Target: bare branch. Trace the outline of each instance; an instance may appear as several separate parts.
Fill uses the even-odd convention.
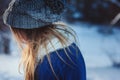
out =
[[[113,20],[112,19],[111,25],[115,25],[120,19],[120,13],[118,13]]]

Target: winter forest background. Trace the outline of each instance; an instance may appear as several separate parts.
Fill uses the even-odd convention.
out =
[[[87,80],[120,80],[120,33],[120,0],[68,0],[69,4],[68,10],[65,16],[65,19],[68,24],[69,25],[75,30],[79,38],[79,40],[80,48],[85,60],[87,69]],[[2,15],[3,14],[5,9],[7,8],[9,3],[12,0],[0,0],[0,80],[22,80],[23,76],[23,74],[19,74],[18,71],[18,66],[20,57],[17,48],[17,46],[14,40],[8,27],[3,24]]]

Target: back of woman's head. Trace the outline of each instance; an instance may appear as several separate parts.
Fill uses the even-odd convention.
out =
[[[67,43],[71,42],[71,39],[75,39],[75,35],[73,30],[69,28],[64,24],[58,23],[56,25],[56,22],[58,22],[62,20],[63,15],[66,10],[67,7],[66,0],[11,0],[11,1],[8,8],[5,12],[3,16],[4,23],[10,26],[11,30],[17,41],[19,45],[22,50],[22,55],[21,64],[23,65],[25,74],[25,80],[34,80],[34,74],[35,68],[37,64],[37,58],[39,54],[43,54],[42,53],[38,51],[45,49],[46,53],[49,53],[48,49],[49,50],[47,45],[50,44],[55,50],[53,43],[55,43],[51,40],[56,39],[63,47],[68,44]],[[40,59],[42,59],[41,57]]]
[[[66,24],[50,24],[52,25],[47,25],[40,28],[29,29],[25,29],[15,28],[11,27],[11,30],[17,41],[23,52],[22,51],[22,55],[21,64],[19,64],[24,66],[25,78],[25,80],[34,80],[34,76],[35,68],[37,64],[37,59],[38,55],[42,53],[38,52],[44,49],[45,49],[46,53],[50,53],[48,52],[48,48],[47,44],[51,43],[50,44],[54,49],[54,43],[51,41],[54,39],[58,40],[58,44],[59,42],[63,47],[67,45],[67,43],[71,42],[74,38],[75,41],[75,35],[73,30],[65,25]],[[38,59],[39,61],[41,60],[42,62],[42,58],[40,59]]]

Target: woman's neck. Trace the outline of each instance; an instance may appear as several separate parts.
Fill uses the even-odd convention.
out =
[[[51,40],[52,41],[48,43],[46,47],[48,49],[43,48],[45,47],[40,47],[38,54],[38,60],[43,59],[43,57],[51,52],[52,52],[59,49],[69,46],[72,42],[66,42],[66,44],[64,45],[61,44],[58,39],[55,38]]]

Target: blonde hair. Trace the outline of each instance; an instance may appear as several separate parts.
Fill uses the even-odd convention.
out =
[[[25,29],[15,28],[11,27],[11,30],[19,45],[22,50],[22,54],[21,63],[19,64],[19,68],[20,70],[20,66],[23,65],[24,71],[25,75],[24,73],[25,79],[23,80],[34,80],[34,75],[35,69],[37,65],[37,57],[39,53],[38,52],[41,46],[42,47],[46,50],[46,53],[49,53],[47,49],[47,44],[50,43],[51,43],[51,45],[54,49],[54,45],[51,42],[51,41],[53,38],[57,38],[59,41],[63,46],[67,44],[65,43],[72,41],[70,38],[74,39],[75,43],[76,41],[75,32],[65,24],[57,23],[58,24],[53,24],[45,26],[40,28],[30,29]],[[55,74],[54,69],[53,69],[51,64],[50,64],[51,68],[53,70],[54,76]],[[48,55],[49,63],[50,63],[50,60]],[[60,56],[59,57],[62,59]]]

